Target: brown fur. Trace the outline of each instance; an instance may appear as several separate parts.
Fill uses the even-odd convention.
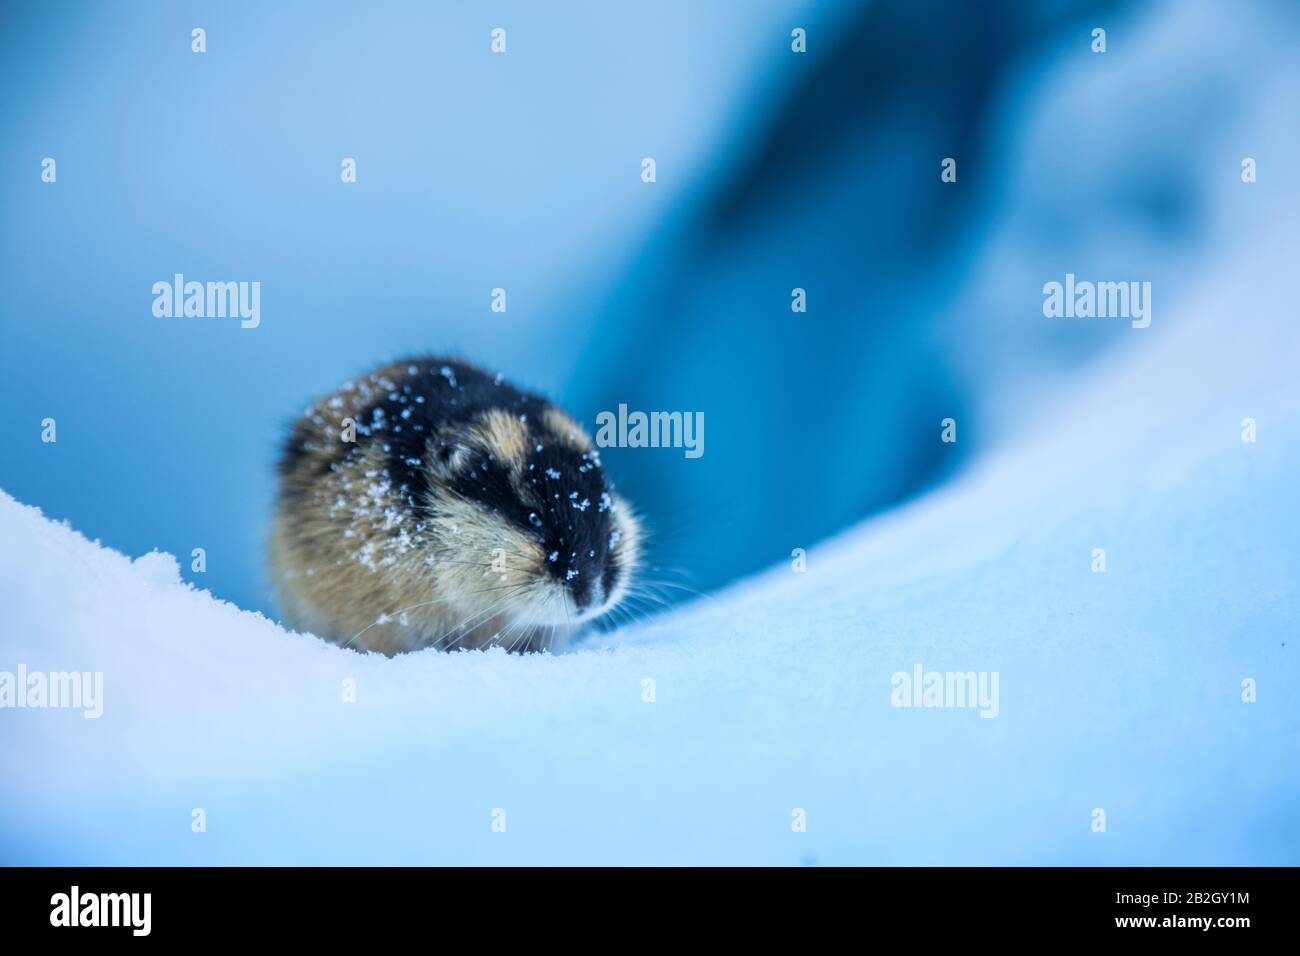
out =
[[[543,417],[544,423],[556,437],[560,441],[579,451],[590,451],[593,447],[591,440],[584,430],[573,419],[560,409],[552,407],[547,410]]]
[[[344,461],[338,454],[346,419],[355,418],[376,396],[392,390],[407,375],[404,366],[394,364],[348,384],[315,404],[304,416],[310,428],[304,454],[282,475],[270,546],[273,579],[287,624],[337,643],[391,655],[420,647],[541,649],[564,639],[574,629],[560,610],[556,590],[544,572],[545,555],[536,541],[474,503],[435,491],[437,501],[431,517],[418,518],[406,496],[385,479],[382,441],[357,432],[355,453]],[[494,408],[479,416],[466,431],[512,470],[512,480],[523,481],[522,466],[528,443],[535,438],[518,418]],[[635,566],[640,540],[638,524],[621,498],[612,495],[619,550],[629,569]],[[540,424],[549,439],[590,450],[590,441],[572,418],[551,407]]]

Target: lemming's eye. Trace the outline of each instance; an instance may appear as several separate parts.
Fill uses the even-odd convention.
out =
[[[450,471],[461,471],[470,463],[472,456],[472,449],[458,442],[452,441],[440,445],[436,453],[437,459],[442,467]]]

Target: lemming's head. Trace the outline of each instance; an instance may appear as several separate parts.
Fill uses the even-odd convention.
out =
[[[405,478],[409,496],[428,534],[421,534],[441,597],[462,603],[462,613],[497,614],[523,625],[548,626],[574,624],[594,618],[614,607],[624,596],[638,561],[639,532],[636,520],[606,478],[599,453],[581,427],[557,407],[462,362],[420,370],[402,384],[426,399],[407,415],[402,431],[385,428],[389,474]],[[400,421],[412,401],[401,402],[399,387],[379,419]],[[442,402],[439,409],[418,409],[432,402]],[[429,427],[415,430],[421,418]]]

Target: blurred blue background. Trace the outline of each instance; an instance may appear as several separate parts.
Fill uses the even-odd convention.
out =
[[[596,412],[618,406],[705,412],[706,455],[694,461],[671,449],[609,450],[608,471],[647,519],[657,575],[706,592],[932,486],[983,449],[1053,415],[1036,390],[1106,348],[1145,349],[1151,339],[1121,323],[1052,323],[1042,317],[1041,284],[1066,274],[1161,283],[1197,272],[1226,220],[1268,216],[1279,175],[1241,192],[1237,131],[1264,107],[1252,93],[1296,53],[1297,9],[1290,3],[1177,4],[1004,0],[1000,2],[550,4],[4,3],[0,49],[1,488],[129,555],[159,548],[181,555],[187,578],[244,607],[272,611],[262,555],[282,427],[312,398],[376,364],[409,352],[456,352],[552,395],[592,428]],[[151,285],[179,271],[191,279],[260,281],[262,323],[153,317]],[[962,422],[957,446],[937,442],[941,418]],[[1282,157],[1296,135],[1250,140]],[[207,574],[191,575],[186,555],[205,547]],[[940,183],[942,158],[958,159],[958,183]],[[507,29],[507,54],[489,53],[492,28]],[[1109,30],[1105,55],[1089,50],[1092,27]],[[40,443],[43,418],[58,420],[58,444]],[[356,158],[358,183],[340,183],[342,158]],[[492,288],[507,289],[508,313],[489,310]],[[808,53],[791,52],[792,28],[808,30]],[[807,289],[808,312],[791,313],[792,288]],[[40,181],[42,158],[57,159],[57,183]],[[190,30],[206,29],[207,53],[191,53]],[[640,180],[645,156],[657,160],[657,183]]]

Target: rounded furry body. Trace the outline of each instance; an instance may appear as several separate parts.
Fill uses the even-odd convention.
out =
[[[605,479],[599,454],[582,428],[558,407],[458,359],[423,357],[386,365],[345,385],[312,405],[293,426],[279,462],[279,490],[270,545],[272,574],[286,624],[344,645],[391,654],[426,647],[445,649],[502,646],[512,650],[542,650],[566,639],[576,626],[610,609],[621,599],[637,566],[640,533],[636,519]]]

